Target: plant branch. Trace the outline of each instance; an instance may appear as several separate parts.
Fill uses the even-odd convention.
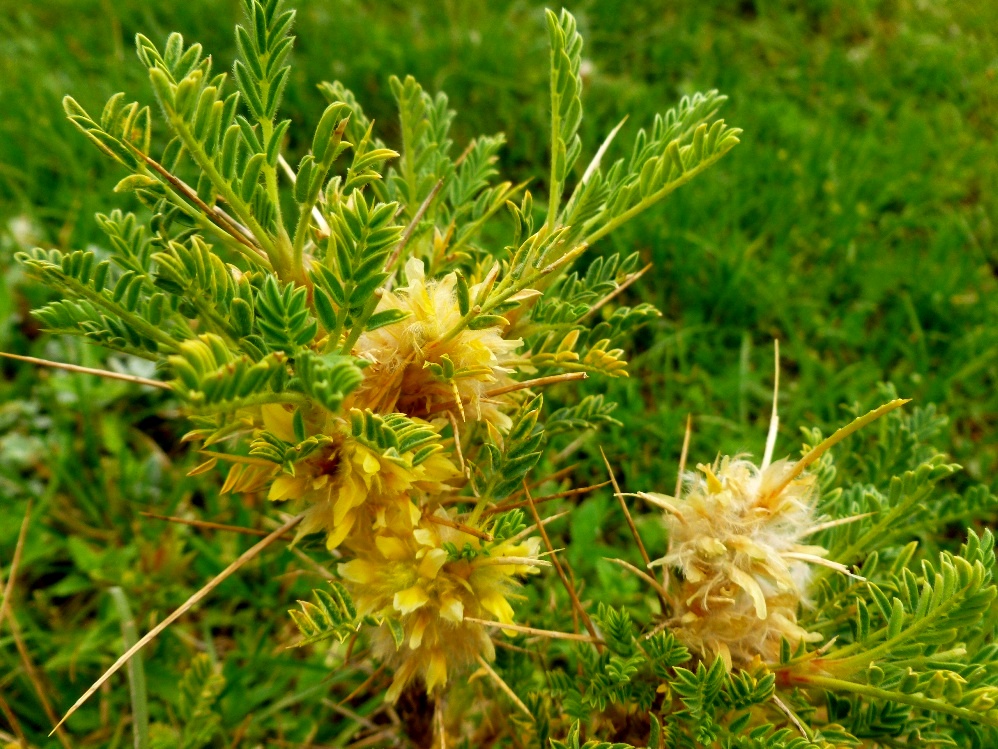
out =
[[[976,723],[982,723],[989,726],[998,728],[998,719],[988,717],[986,712],[957,707],[943,701],[925,697],[920,694],[907,694],[835,678],[816,675],[793,679],[799,686],[815,686],[838,692],[849,692],[872,699],[897,702],[928,711],[944,713]]]
[[[686,171],[679,177],[640,201],[632,207],[587,236],[584,241],[590,245],[598,241],[666,197],[677,189],[683,186],[714,164],[728,152],[727,150],[717,153],[703,161],[695,167]]]
[[[574,586],[568,578],[562,565],[558,558],[554,553],[554,548],[538,513],[525,481],[523,487],[531,512],[543,541],[551,555],[556,570],[566,590],[573,605],[578,612],[585,627],[594,641],[600,641],[595,628],[588,614],[582,606]],[[601,648],[601,643],[596,646]]]

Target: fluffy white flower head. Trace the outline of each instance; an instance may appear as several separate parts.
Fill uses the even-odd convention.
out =
[[[777,342],[773,410],[763,459],[758,466],[745,456],[720,457],[711,465],[698,465],[698,472],[685,476],[685,489],[675,497],[651,493],[638,494],[666,510],[665,521],[669,535],[668,554],[651,564],[664,566],[668,577],[662,592],[673,613],[666,623],[686,645],[703,656],[721,657],[728,668],[758,659],[771,662],[778,660],[782,638],[794,644],[821,640],[821,635],[809,632],[798,623],[798,612],[806,605],[814,564],[851,574],[843,564],[826,559],[827,549],[806,543],[807,537],[830,524],[816,522],[817,481],[806,469],[837,442],[908,401],[896,399],[846,425],[806,453],[799,461],[772,460],[779,422],[776,406],[779,379],[779,348]],[[854,518],[843,518],[830,523],[851,522]]]
[[[770,661],[778,657],[781,637],[793,641],[821,639],[804,631],[797,623],[797,610],[804,601],[811,576],[810,563],[823,561],[825,549],[803,543],[814,527],[815,481],[809,474],[794,475],[795,463],[783,460],[760,467],[741,456],[719,458],[713,466],[699,465],[697,474],[689,474],[682,499],[648,495],[667,510],[665,518],[670,540],[668,553],[657,562],[679,576],[669,588],[674,617],[673,628],[685,644],[702,653],[720,656],[726,664],[745,663],[758,656]]]

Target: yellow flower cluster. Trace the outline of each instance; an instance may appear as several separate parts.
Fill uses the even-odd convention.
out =
[[[253,492],[269,487],[268,498],[273,501],[292,501],[296,510],[303,511],[305,516],[299,527],[300,535],[324,531],[329,550],[337,548],[352,531],[367,528],[372,531],[389,523],[413,525],[420,515],[412,499],[414,492],[442,493],[448,490],[446,482],[460,474],[449,459],[438,453],[417,466],[411,465],[412,453],[392,459],[383,455],[352,438],[342,418],[331,417],[325,420],[323,431],[327,439],[314,453],[296,463],[294,475],[283,472],[280,466],[263,460],[249,466],[238,463],[232,467],[222,491]],[[260,417],[254,423],[288,443],[296,442],[292,424],[292,412],[277,404],[260,408]]]
[[[296,465],[295,475],[279,474],[271,481],[268,499],[276,501],[293,500],[304,507],[305,517],[301,525],[301,533],[327,532],[327,548],[337,548],[355,528],[362,537],[389,525],[412,528],[421,513],[414,501],[421,493],[438,496],[448,490],[444,483],[460,475],[453,462],[437,452],[418,465],[413,465],[411,451],[396,458],[385,456],[350,437],[341,418],[330,417],[324,432],[332,437],[332,441]],[[291,413],[280,407],[264,407],[265,422],[270,431],[288,442],[294,441]]]
[[[798,609],[805,603],[812,563],[823,563],[826,549],[802,542],[814,528],[814,508],[817,491],[813,476],[795,471],[796,464],[785,459],[760,467],[741,457],[720,457],[713,466],[698,465],[699,474],[689,477],[683,499],[648,493],[640,495],[663,507],[669,536],[668,553],[655,563],[678,577],[667,585],[673,618],[669,623],[682,642],[697,652],[721,657],[729,669],[735,664],[743,665],[758,657],[769,662],[778,659],[781,637],[793,642],[821,640],[821,636],[804,630],[797,622]]]
[[[442,509],[443,500],[456,495],[465,479],[445,449],[416,462],[413,451],[385,454],[352,435],[349,422],[341,416],[312,408],[305,417],[307,433],[318,437],[319,445],[293,465],[293,474],[268,461],[235,464],[225,488],[238,491],[268,490],[269,500],[290,502],[305,515],[299,533],[324,532],[330,549],[342,548],[350,559],[338,568],[362,616],[373,616],[384,623],[372,633],[376,653],[397,668],[388,697],[394,701],[416,676],[423,679],[429,692],[444,686],[453,671],[495,656],[487,627],[465,617],[511,624],[513,613],[509,600],[521,577],[537,570],[539,539],[522,537],[494,540],[484,529],[465,526],[455,511]],[[471,330],[463,326],[456,274],[427,280],[421,260],[410,260],[405,266],[407,285],[383,295],[377,311],[398,310],[408,313],[401,321],[360,334],[352,354],[368,361],[362,384],[349,398],[344,408],[368,409],[381,416],[401,412],[420,425],[439,431],[451,422],[443,412],[448,410],[464,421],[484,421],[492,434],[506,432],[511,422],[503,409],[512,403],[509,396],[492,397],[490,391],[512,385],[513,358],[522,341],[504,339],[502,326]],[[294,410],[270,404],[245,415],[246,424],[295,445]],[[481,286],[472,286],[468,294],[474,299]]]
[[[394,618],[401,623],[401,643],[384,626],[376,633],[375,652],[398,665],[388,697],[394,701],[416,674],[423,678],[429,691],[447,683],[449,669],[459,669],[472,664],[479,658],[493,659],[495,650],[483,625],[466,621],[466,617],[512,623],[513,611],[508,600],[520,577],[537,571],[539,539],[519,536],[490,543],[443,523],[454,523],[452,516],[439,507],[433,514],[422,519],[413,533],[399,533],[386,528],[373,536],[367,549],[359,550],[355,559],[338,566],[361,615]]]

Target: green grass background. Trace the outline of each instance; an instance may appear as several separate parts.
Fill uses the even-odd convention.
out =
[[[939,444],[967,469],[958,481],[998,488],[998,244],[998,4],[976,0],[875,0],[612,2],[570,2],[586,41],[584,163],[621,116],[630,115],[619,144],[684,94],[715,87],[730,96],[724,118],[745,131],[741,145],[712,170],[596,249],[638,250],[655,266],[631,296],[660,306],[665,317],[635,337],[630,380],[610,384],[624,426],[582,444],[580,477],[597,478],[596,444],[606,445],[629,489],[671,491],[686,414],[695,415],[692,461],[707,461],[719,451],[762,451],[771,394],[773,337],[782,344],[781,445],[786,454],[797,449],[799,426],[835,427],[847,419],[843,404],[874,405],[887,381],[902,395],[936,405],[951,421]],[[261,526],[262,505],[218,496],[210,480],[184,478],[194,459],[175,446],[183,427],[164,397],[127,386],[6,363],[0,387],[0,570],[5,578],[27,501],[34,499],[33,517],[12,607],[49,698],[60,715],[121,650],[121,629],[106,588],[123,586],[143,632],[249,545],[245,538],[162,525],[137,514],[145,510]],[[121,175],[64,120],[59,99],[68,92],[93,111],[119,89],[148,102],[153,97],[130,42],[138,30],[160,43],[172,29],[203,43],[224,69],[232,62],[236,0],[149,3],[136,0],[0,0],[0,349],[95,365],[102,355],[81,345],[42,337],[26,312],[47,296],[12,264],[13,251],[33,243],[69,249],[103,242],[92,214],[131,204],[110,190]],[[413,2],[301,1],[293,77],[284,103],[295,137],[304,139],[323,108],[314,84],[337,77],[353,90],[390,141],[396,135],[387,75],[413,73],[429,90],[445,90],[458,114],[453,131],[458,149],[478,132],[506,132],[503,172],[543,194],[547,159],[547,46],[541,3]],[[319,583],[313,569],[290,552],[273,550],[145,652],[153,719],[168,722],[176,713],[175,680],[195,652],[207,651],[221,664],[228,683],[219,705],[229,742],[278,741],[347,745],[351,724],[321,702],[344,696],[358,672],[330,674],[323,653],[284,650],[295,635],[283,610]],[[0,691],[35,746],[49,746],[46,715],[5,623],[0,623]],[[68,725],[75,746],[126,746],[132,739],[119,717],[130,713],[124,677],[117,677]],[[582,505],[569,526],[572,557],[584,574],[619,538],[620,512],[607,494]],[[353,703],[359,713],[374,709],[381,697]],[[643,523],[655,543],[653,518]]]

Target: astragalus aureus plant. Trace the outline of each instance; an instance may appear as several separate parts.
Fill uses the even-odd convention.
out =
[[[929,407],[903,410],[896,395],[826,439],[809,431],[800,457],[778,458],[776,412],[761,460],[735,454],[699,464],[674,493],[639,492],[660,517],[634,519],[615,476],[610,477],[633,548],[620,548],[616,578],[577,579],[549,525],[561,508],[602,485],[568,488],[565,461],[581,432],[613,423],[613,404],[603,395],[578,395],[573,380],[626,377],[629,333],[660,314],[648,305],[627,306],[623,291],[646,271],[635,254],[600,254],[600,240],[709,168],[738,142],[738,132],[715,117],[724,97],[714,92],[687,97],[639,133],[624,157],[613,158],[618,127],[582,162],[582,40],[570,13],[546,14],[550,40],[551,158],[537,206],[526,186],[496,179],[501,134],[452,145],[447,98],[425,92],[412,77],[389,83],[398,107],[397,129],[376,127],[342,84],[320,85],[329,103],[307,135],[278,114],[289,75],[295,14],[276,0],[244,0],[246,22],[235,31],[239,55],[228,73],[175,33],[161,46],[139,34],[137,54],[149,73],[151,106],[115,94],[96,117],[68,96],[64,104],[70,120],[125,171],[117,191],[131,194],[137,212],[98,215],[110,247],[66,253],[39,248],[18,257],[59,295],[35,314],[54,333],[79,335],[112,351],[153,362],[156,380],[100,371],[166,390],[190,425],[186,438],[205,458],[191,474],[218,477],[224,493],[266,498],[270,532],[128,650],[70,710],[70,714],[140,648],[270,544],[289,537],[304,563],[333,579],[289,607],[297,633],[272,645],[327,648],[320,665],[343,691],[328,716],[347,726],[304,738],[339,746],[696,747],[994,746],[998,741],[998,672],[993,535],[967,525],[994,510],[994,498],[980,489],[945,494],[935,486],[957,470],[930,446],[942,422]],[[243,727],[226,736],[213,706],[227,684],[206,654],[188,668],[178,726],[157,725],[159,746],[241,746]],[[665,540],[646,548],[638,531],[650,521],[664,526]],[[347,705],[360,694],[366,701],[363,715]],[[134,716],[137,745],[149,739]],[[260,611],[268,626],[285,614]]]
[[[408,686],[427,691],[437,704],[437,737],[447,737],[441,698],[454,679],[478,668],[496,679],[495,699],[522,703],[489,665],[500,629],[516,633],[513,603],[527,578],[553,562],[525,479],[543,454],[547,432],[579,430],[609,421],[613,405],[594,395],[544,416],[541,388],[581,378],[626,376],[625,335],[659,313],[649,305],[607,307],[601,320],[588,315],[639,276],[638,255],[600,257],[579,269],[586,249],[705,170],[738,143],[737,132],[714,117],[724,98],[714,92],[688,97],[638,134],[629,156],[603,164],[613,133],[581,170],[581,38],[570,13],[550,14],[552,140],[546,211],[537,210],[525,185],[494,181],[502,135],[480,137],[456,150],[447,135],[453,115],[443,94],[430,95],[412,78],[390,80],[399,113],[399,143],[383,142],[351,93],[335,82],[320,87],[330,102],[297,155],[287,155],[291,122],[278,116],[288,76],[295,14],[278,0],[245,0],[246,23],[235,30],[239,54],[230,72],[220,71],[200,47],[173,33],[162,47],[139,34],[138,59],[148,68],[154,107],[115,94],[96,117],[69,96],[64,105],[71,122],[127,172],[116,191],[135,194],[143,210],[98,216],[112,249],[69,252],[37,249],[18,258],[61,295],[36,315],[52,332],[79,335],[114,351],[152,361],[169,389],[194,424],[187,436],[207,457],[195,474],[228,465],[223,492],[265,492],[285,522],[252,553],[297,526],[299,536],[321,533],[341,580],[292,613],[306,641],[361,638],[395,675],[386,697],[394,702]],[[162,144],[153,140],[155,109],[169,137]]]

